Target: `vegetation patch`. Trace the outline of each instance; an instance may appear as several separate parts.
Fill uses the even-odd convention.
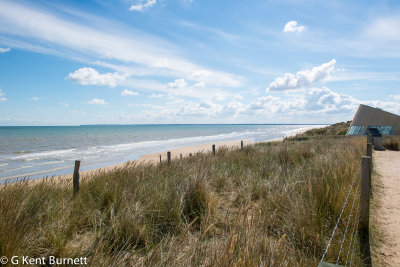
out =
[[[87,257],[92,266],[234,266],[317,266],[342,208],[343,203],[365,147],[365,138],[337,138],[325,137],[301,142],[262,143],[247,147],[243,150],[222,148],[214,156],[210,153],[202,153],[166,164],[159,165],[128,163],[123,167],[109,172],[98,172],[89,177],[83,176],[79,194],[73,196],[70,181],[58,182],[50,177],[34,184],[25,181],[0,187],[0,255],[27,255],[34,257]],[[334,238],[325,261],[335,262],[340,246],[340,234]],[[356,244],[353,266],[361,265]],[[345,229],[344,219],[339,225],[340,231]],[[347,251],[349,245],[345,243],[342,251]],[[343,218],[347,218],[349,212],[346,208]],[[339,261],[343,263],[346,259],[343,254]]]

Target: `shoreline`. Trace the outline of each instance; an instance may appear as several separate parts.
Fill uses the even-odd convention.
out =
[[[308,130],[324,127],[326,126],[319,125],[319,127],[302,128],[286,136],[255,142],[248,140],[234,140],[217,142],[200,144],[180,147],[159,152],[151,153],[143,155],[136,159],[127,161],[120,163],[79,172],[81,179],[85,179],[95,173],[100,172],[107,172],[124,167],[127,163],[148,164],[155,164],[160,163],[160,154],[162,162],[167,161],[167,152],[171,151],[171,160],[179,159],[182,153],[182,158],[188,157],[191,154],[212,152],[212,145],[215,145],[217,149],[221,147],[227,147],[228,149],[239,148],[241,147],[241,141],[243,141],[243,147],[258,143],[273,142],[282,142],[285,137],[291,137],[303,133]],[[33,179],[28,177],[12,178],[4,179],[0,185],[8,184],[20,181],[25,179],[30,183],[34,183],[49,179],[62,182],[69,181],[67,182],[72,183],[73,166],[71,166],[72,171],[70,173],[66,174],[39,177]]]

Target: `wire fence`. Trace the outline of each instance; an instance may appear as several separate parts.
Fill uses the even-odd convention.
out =
[[[369,218],[369,202],[371,167],[372,162],[371,160],[372,152],[371,154],[370,144],[367,144],[367,157],[362,157],[359,163],[356,171],[353,177],[344,202],[342,206],[341,210],[321,258],[319,266],[328,266],[325,262],[329,253],[330,265],[335,264],[338,266],[352,266],[355,254],[357,249],[362,247],[366,237],[362,238],[359,233],[366,227],[368,228]],[[362,259],[369,258],[369,255],[363,255],[364,251],[360,249]],[[369,237],[367,237],[368,247],[369,249]],[[368,214],[362,214],[366,211]]]

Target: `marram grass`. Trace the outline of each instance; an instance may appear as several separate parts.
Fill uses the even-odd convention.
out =
[[[0,256],[26,255],[32,257],[87,257],[91,266],[317,266],[335,224],[365,146],[365,140],[357,138],[326,138],[309,141],[259,144],[247,147],[243,150],[218,149],[215,157],[210,153],[197,154],[192,157],[174,161],[169,165],[165,164],[159,165],[128,163],[123,167],[106,173],[100,171],[88,177],[82,177],[79,195],[73,197],[71,184],[49,178],[37,183],[19,182],[0,187]],[[325,261],[335,262],[339,249],[339,242],[348,213],[347,209]],[[360,264],[360,258],[357,244],[353,261],[354,267]],[[342,252],[341,262],[346,261],[346,254]],[[345,243],[343,249],[347,252],[349,243]]]

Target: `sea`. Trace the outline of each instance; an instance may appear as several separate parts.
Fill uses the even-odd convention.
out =
[[[189,124],[169,125],[164,124],[160,125],[93,125],[71,126],[0,126],[0,182],[11,181],[19,178],[32,179],[72,173],[75,160],[81,160],[81,171],[94,169],[137,159],[141,156],[151,153],[161,152],[176,148],[201,144],[237,140],[266,141],[287,136],[302,130],[322,126],[320,125],[301,125],[253,124],[249,125],[241,124]]]

